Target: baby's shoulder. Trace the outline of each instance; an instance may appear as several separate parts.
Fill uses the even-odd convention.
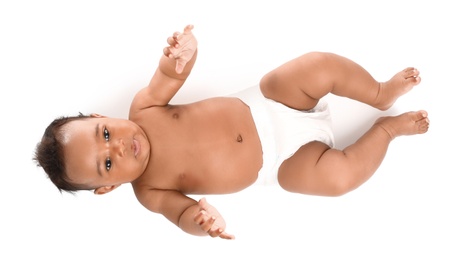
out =
[[[156,118],[168,115],[171,111],[170,105],[164,106],[153,106],[141,108],[138,108],[132,105],[129,112],[129,119],[135,122],[138,121],[142,121],[149,118]]]

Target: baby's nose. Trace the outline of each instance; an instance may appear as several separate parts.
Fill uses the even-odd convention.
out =
[[[113,152],[119,155],[120,156],[124,156],[126,148],[125,149],[125,145],[123,139],[120,139],[115,142],[114,143],[112,147],[113,148]]]

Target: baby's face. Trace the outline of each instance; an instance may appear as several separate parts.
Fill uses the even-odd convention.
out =
[[[64,152],[67,174],[72,182],[93,188],[97,188],[107,186],[117,186],[124,183],[128,183],[136,179],[143,173],[147,166],[150,154],[150,146],[147,137],[142,129],[137,125],[131,121],[122,119],[109,118],[97,116],[89,119],[72,121],[65,125],[63,129],[65,133],[63,136]]]

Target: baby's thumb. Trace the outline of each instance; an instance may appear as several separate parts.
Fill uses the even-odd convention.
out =
[[[182,62],[178,62],[177,61],[175,70],[177,74],[181,74],[183,71],[185,66],[184,65]]]
[[[198,203],[198,204],[202,210],[203,209],[206,210],[206,209],[208,205],[208,204],[205,198],[201,198]]]

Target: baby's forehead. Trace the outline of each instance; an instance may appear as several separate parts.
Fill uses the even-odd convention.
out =
[[[96,156],[93,149],[95,141],[95,126],[99,123],[88,118],[81,120],[76,120],[69,122],[62,127],[61,135],[64,152],[64,156],[68,170],[76,174],[82,172],[88,171],[93,163],[94,159]]]
[[[64,145],[66,145],[73,138],[80,138],[85,135],[91,134],[92,131],[93,133],[95,128],[98,124],[99,123],[97,121],[92,119],[93,118],[86,118],[82,119],[76,120],[66,123],[68,124],[63,125],[61,129],[61,140]]]

